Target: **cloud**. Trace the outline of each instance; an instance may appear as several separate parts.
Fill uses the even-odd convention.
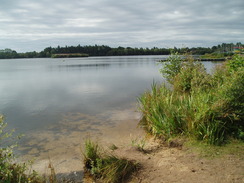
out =
[[[244,4],[243,0],[228,1],[226,0],[207,0],[203,1],[193,0],[173,0],[169,1],[163,0],[154,0],[150,1],[142,0],[126,0],[122,1],[106,0],[74,0],[70,1],[60,0],[55,0],[51,1],[45,0],[34,1],[28,0],[0,0],[1,4],[0,9],[0,49],[8,47],[20,51],[31,51],[35,50],[39,51],[48,46],[56,46],[75,45],[79,44],[83,45],[102,44],[113,46],[125,46],[148,47],[156,46],[161,47],[169,47],[182,45],[189,46],[212,46],[224,42],[244,42],[244,26],[242,18],[244,14]]]

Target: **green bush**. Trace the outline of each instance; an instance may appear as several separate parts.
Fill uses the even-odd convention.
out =
[[[211,76],[205,70],[202,64],[190,61],[183,63],[179,71],[170,77],[173,87],[172,89],[166,87],[165,85],[159,86],[154,83],[151,92],[146,92],[139,98],[140,110],[143,114],[140,123],[146,130],[150,134],[167,139],[179,135],[186,135],[193,138],[204,141],[210,144],[219,145],[223,143],[230,137],[239,138],[243,138],[244,131],[243,127],[244,115],[244,68],[241,64],[237,69],[229,69],[234,67],[229,65],[220,67],[219,66]],[[231,62],[231,65],[237,65],[241,60],[237,60],[235,63]],[[170,68],[170,61],[165,69]],[[173,65],[175,64],[175,59]]]
[[[243,69],[244,65],[244,56],[239,55],[237,54],[236,56],[235,54],[231,60],[227,62],[227,65],[229,69],[229,71],[236,71],[240,69]]]
[[[208,89],[210,84],[209,81],[210,77],[208,73],[207,75],[206,68],[205,70],[204,65],[198,62],[196,62],[189,60],[191,61],[188,61],[184,62],[179,73],[174,77],[173,82],[174,89],[179,91],[182,92],[190,92],[196,90],[206,90]]]
[[[173,52],[164,63],[164,67],[161,69],[160,70],[161,74],[166,78],[169,83],[172,83],[173,82],[173,78],[179,73],[182,66],[181,57],[178,53],[173,54]]]

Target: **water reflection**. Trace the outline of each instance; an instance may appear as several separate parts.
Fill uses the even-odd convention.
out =
[[[145,90],[150,89],[152,81],[161,82],[165,81],[159,73],[160,66],[156,63],[166,56],[131,56],[129,57],[98,57],[63,59],[34,59],[0,60],[0,113],[4,114],[10,129],[15,128],[18,133],[23,133],[27,135],[21,140],[20,152],[27,158],[38,157],[41,168],[43,166],[42,162],[48,163],[48,156],[56,157],[57,163],[66,167],[73,166],[80,155],[80,149],[76,147],[89,133],[93,136],[102,137],[106,142],[115,141],[119,141],[126,138],[130,141],[128,134],[138,132],[136,129],[137,123],[140,117],[136,110],[137,97],[141,95]],[[214,65],[210,62],[203,62],[209,71]],[[80,170],[80,166],[73,169]]]
[[[96,57],[68,59],[29,59],[7,60],[0,60],[0,90],[1,96],[0,100],[1,104],[0,108],[0,112],[6,116],[10,127],[15,129],[21,133],[28,133],[28,131],[43,130],[50,125],[55,124],[62,120],[61,114],[66,114],[70,112],[79,112],[92,115],[116,108],[117,109],[126,109],[131,103],[136,102],[138,96],[151,86],[152,80],[162,82],[163,80],[159,72],[160,65],[156,63],[165,56],[132,56],[130,57]],[[204,62],[205,67],[210,71],[214,64],[210,62]]]
[[[0,101],[1,103],[0,110],[6,117],[10,127],[14,127],[18,131],[25,134],[29,131],[44,130],[50,125],[57,123],[62,120],[61,114],[66,114],[70,112],[80,112],[91,115],[115,108],[119,108],[123,109],[128,107],[131,102],[136,102],[136,98],[146,89],[150,87],[152,80],[162,81],[155,61],[160,60],[161,56],[133,56],[131,57],[95,57],[67,59],[29,59],[7,60],[1,60],[0,65],[1,71],[0,76],[1,80],[0,87],[1,96]]]
[[[62,68],[84,68],[82,67],[86,68],[99,67],[107,67],[111,65],[112,64],[100,63],[101,64],[98,63],[96,64],[83,64],[69,65],[60,65],[57,67]]]

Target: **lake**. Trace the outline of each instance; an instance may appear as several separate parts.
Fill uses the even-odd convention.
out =
[[[37,157],[46,160],[48,155],[54,157],[58,155],[57,159],[70,153],[70,157],[80,154],[80,149],[70,150],[80,143],[87,136],[93,136],[95,133],[97,138],[108,140],[106,141],[123,139],[121,135],[127,136],[135,132],[136,126],[141,116],[137,111],[137,98],[145,91],[149,89],[153,81],[160,83],[164,81],[158,70],[162,66],[156,62],[162,59],[164,59],[168,56],[118,56],[115,57],[64,58],[54,59],[48,58],[0,60],[0,113],[4,115],[8,124],[8,128],[15,129],[18,134],[21,133],[25,134],[20,143],[19,152],[29,158]],[[215,63],[209,62],[204,62],[205,67],[210,71]],[[76,160],[71,158],[70,163]],[[67,159],[66,155],[63,159]]]
[[[19,133],[27,133],[34,130],[42,130],[51,125],[58,123],[66,114],[79,112],[89,115],[97,115],[114,109],[118,110],[127,109],[132,103],[136,102],[138,96],[151,86],[153,80],[160,82],[162,79],[158,70],[160,67],[155,63],[166,56],[133,56],[131,57],[98,57],[80,58],[58,59],[24,59],[0,60],[0,89],[1,99],[0,112],[6,116],[6,121],[10,126],[15,128]]]

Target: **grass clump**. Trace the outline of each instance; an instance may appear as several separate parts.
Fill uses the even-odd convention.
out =
[[[137,139],[132,139],[131,144],[132,142],[132,146],[136,148],[137,150],[142,152],[146,152],[145,147],[146,143],[146,139],[145,138],[141,139],[135,138]]]
[[[118,149],[118,147],[114,144],[113,144],[109,146],[109,149],[113,151]]]
[[[244,69],[242,56],[237,56],[226,64],[216,69],[212,75],[208,74],[202,64],[198,62],[194,62],[190,57],[187,62],[180,62],[177,54],[173,60],[172,57],[161,71],[172,86],[171,88],[153,83],[151,91],[146,92],[139,98],[140,110],[142,113],[142,117],[140,124],[145,128],[147,132],[157,137],[161,137],[168,139],[176,136],[183,135],[199,140],[207,142],[208,144],[221,145],[230,137],[239,139],[243,139],[244,135],[244,127],[243,123],[244,119]]]
[[[90,173],[94,178],[98,179],[102,179],[103,182],[114,183],[119,182],[123,182],[138,168],[138,164],[132,161],[128,160],[124,158],[118,158],[117,156],[105,154],[99,146],[95,143],[89,140],[88,139],[85,143],[85,150],[83,154],[84,156],[84,163],[86,172]]]

